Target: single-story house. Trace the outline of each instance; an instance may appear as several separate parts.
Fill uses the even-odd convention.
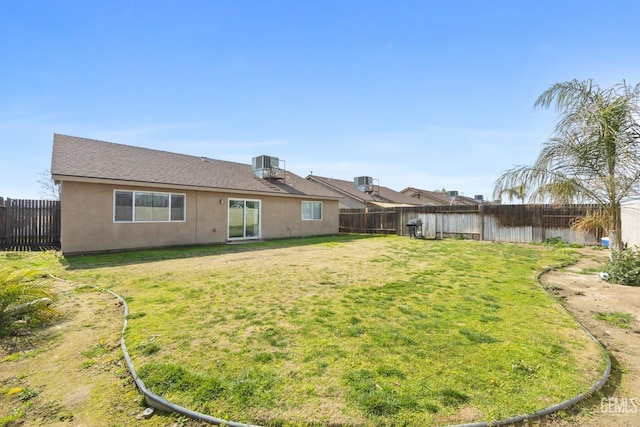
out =
[[[322,185],[332,192],[336,197],[341,197],[340,204],[340,208],[361,209],[371,207],[410,207],[419,206],[423,204],[415,199],[386,187],[375,184],[374,179],[368,176],[355,177],[353,181],[342,180],[314,175],[309,175],[306,179],[312,182]]]
[[[324,187],[280,168],[280,159],[270,156],[256,156],[249,165],[65,135],[54,134],[51,171],[53,181],[61,185],[61,247],[64,254],[181,245],[191,245],[335,234],[339,231],[339,197]]]
[[[458,205],[471,206],[483,203],[483,196],[479,195],[472,198],[461,195],[456,191],[441,192],[424,190],[412,187],[408,187],[400,191],[401,193],[415,199],[421,203],[421,205],[432,205],[436,206],[449,205]]]

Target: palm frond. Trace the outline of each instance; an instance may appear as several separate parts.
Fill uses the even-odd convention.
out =
[[[576,231],[582,234],[597,233],[605,231],[611,228],[609,217],[604,211],[598,210],[600,211],[593,211],[589,212],[584,216],[573,220],[570,225],[571,229]]]
[[[29,327],[37,326],[48,321],[58,313],[54,306],[57,301],[57,296],[52,292],[51,281],[40,272],[32,270],[20,270],[0,269],[0,336],[7,335],[24,326]]]

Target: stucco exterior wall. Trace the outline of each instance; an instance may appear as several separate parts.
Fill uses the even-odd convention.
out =
[[[622,241],[627,244],[627,247],[640,246],[640,201],[632,201],[623,204],[621,210],[622,232]]]
[[[73,253],[184,245],[224,243],[228,238],[228,198],[260,200],[262,209],[261,226],[261,238],[268,239],[333,234],[337,234],[339,227],[339,209],[337,200],[323,200],[323,219],[319,221],[302,221],[302,200],[315,200],[311,198],[283,197],[209,191],[200,191],[150,187],[126,186],[122,185],[63,181],[61,196],[61,244],[63,253]],[[185,222],[114,222],[113,217],[114,190],[127,190],[181,193],[186,195]]]
[[[301,237],[317,235],[337,234],[339,230],[339,212],[338,201],[323,201],[323,220],[302,220],[302,201],[318,201],[311,198],[291,198],[263,197],[262,202],[262,238],[267,239],[294,237]]]

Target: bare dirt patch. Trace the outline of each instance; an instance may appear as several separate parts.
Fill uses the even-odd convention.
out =
[[[119,425],[172,426],[177,418],[172,416],[160,417],[155,420],[141,420],[136,417],[146,408],[125,366],[119,342],[123,319],[123,308],[113,296],[105,292],[85,287],[77,287],[65,282],[55,282],[54,287],[61,296],[60,311],[65,314],[61,321],[49,328],[35,335],[4,343],[4,347],[0,349],[0,419],[6,421],[13,414],[23,411],[23,415],[4,425],[15,426],[84,426]]]
[[[585,248],[580,250],[580,257],[577,263],[567,268],[552,271],[540,277],[542,284],[549,292],[559,298],[566,309],[596,337],[610,353],[613,367],[609,380],[601,392],[566,413],[557,414],[539,422],[541,426],[557,427],[582,426],[605,426],[636,427],[640,426],[640,287],[631,287],[612,284],[601,279],[598,273],[608,259],[608,252]],[[596,318],[597,313],[620,312],[635,315],[635,321],[626,329]]]

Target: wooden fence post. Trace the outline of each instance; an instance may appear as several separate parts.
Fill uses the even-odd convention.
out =
[[[535,242],[542,242],[545,240],[544,217],[544,205],[533,205],[532,220],[532,240]]]
[[[4,198],[0,197],[0,245],[4,244],[6,237],[7,232],[6,229],[6,207]]]
[[[479,228],[479,234],[480,232],[479,240],[482,241],[484,240],[484,206],[481,202],[478,206],[479,220],[480,221]]]

